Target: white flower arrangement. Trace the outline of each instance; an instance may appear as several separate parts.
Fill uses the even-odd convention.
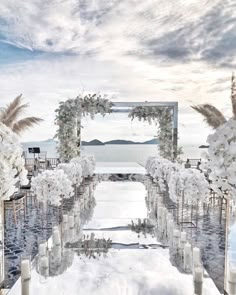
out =
[[[161,191],[164,192],[168,189],[170,198],[176,203],[178,197],[180,197],[182,191],[184,192],[185,200],[190,200],[194,202],[198,200],[204,200],[209,192],[209,184],[205,177],[203,173],[196,169],[187,169],[183,168],[180,164],[175,163],[163,158],[159,158],[153,157],[149,158],[146,164],[146,169],[148,173],[154,178],[154,181],[158,182]]]
[[[208,136],[207,142],[209,143],[208,156],[208,168],[211,172],[210,173],[210,178],[213,183],[213,189],[219,193],[222,193],[221,190],[227,190],[231,191],[233,196],[236,191],[236,119],[232,118],[225,123],[221,125],[216,129],[214,133]]]
[[[31,183],[31,187],[40,202],[46,202],[53,205],[57,206],[61,205],[61,202],[63,198],[70,198],[73,194],[73,190],[72,183],[64,172],[64,171],[60,169],[55,169],[57,170],[47,170],[43,172],[37,176],[33,178],[32,179]]]
[[[5,124],[0,123],[0,197],[5,200],[9,199],[16,190],[16,185],[18,182],[23,185],[27,184],[28,182],[27,176],[27,172],[25,168],[25,162],[23,156],[22,158],[23,151],[21,146],[17,134],[13,133],[11,129],[4,125]]]
[[[204,201],[207,197],[209,193],[209,184],[206,179],[203,173],[196,169],[185,169],[183,168],[179,170],[171,173],[171,175],[169,183],[169,195],[171,199],[175,202],[176,202],[178,197],[183,193],[184,195],[184,200],[187,201],[189,200],[194,203],[198,201]]]
[[[78,187],[82,181],[82,168],[80,163],[76,162],[72,162],[68,163],[63,163],[58,165],[57,168],[63,170],[64,172],[68,177],[72,183],[74,185]]]
[[[149,158],[146,164],[146,169],[150,175],[154,178],[154,181],[157,181],[162,192],[166,191],[166,185],[169,181],[171,176],[172,171],[178,171],[181,167],[180,165],[172,162],[164,158],[160,157],[151,157],[153,158]]]
[[[56,111],[56,119],[55,121],[59,128],[55,136],[59,139],[60,144],[58,149],[60,157],[62,161],[69,162],[71,159],[80,155],[80,138],[81,120],[82,116],[86,115],[90,115],[93,120],[95,115],[99,113],[105,116],[105,114],[111,112],[112,104],[107,98],[100,95],[95,94],[91,95],[90,94],[85,96],[79,96],[74,99],[69,99],[65,102],[61,102],[58,109]]]
[[[95,159],[93,155],[89,155],[85,154],[79,157],[74,158],[69,162],[72,163],[81,165],[82,171],[82,175],[84,178],[89,177],[93,175],[95,170]]]

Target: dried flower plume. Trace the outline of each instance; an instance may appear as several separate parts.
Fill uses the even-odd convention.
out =
[[[22,94],[18,96],[11,102],[11,103],[4,108],[1,109],[0,114],[0,122],[1,122],[13,130],[14,133],[20,134],[27,129],[31,127],[36,124],[41,123],[42,119],[35,117],[30,117],[24,118],[19,120],[19,117],[23,114],[25,110],[29,105],[22,102]]]

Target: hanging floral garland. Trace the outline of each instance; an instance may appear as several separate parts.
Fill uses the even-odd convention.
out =
[[[55,123],[59,127],[57,131],[56,136],[59,140],[59,145],[58,150],[60,157],[63,162],[69,162],[69,160],[80,155],[80,140],[81,118],[86,115],[90,115],[91,119],[94,119],[95,115],[99,113],[105,116],[106,113],[111,113],[112,104],[107,98],[100,95],[94,94],[90,94],[83,96],[79,96],[74,99],[69,99],[64,102],[60,102],[59,108],[56,111],[56,116]]]
[[[11,131],[6,125],[0,123],[0,197],[2,200],[6,200],[10,198],[17,189],[15,185],[19,182],[23,185],[28,184],[27,173],[25,166],[25,162],[23,156],[22,158],[23,151],[18,138],[16,134]]]
[[[173,126],[172,128],[173,109],[170,107],[163,107],[161,108],[157,106],[139,106],[134,108],[133,108],[129,116],[132,120],[136,118],[140,121],[146,121],[150,124],[155,123],[153,124],[159,125],[158,130],[157,136],[159,140],[159,150],[161,157],[171,160],[174,160],[175,154],[173,143]]]

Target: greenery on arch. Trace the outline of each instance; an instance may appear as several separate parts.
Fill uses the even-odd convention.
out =
[[[59,145],[58,150],[60,158],[63,162],[67,162],[80,154],[80,144],[81,138],[80,134],[81,126],[81,120],[82,116],[90,115],[91,119],[94,119],[95,115],[99,113],[105,116],[106,113],[111,113],[113,104],[106,97],[99,94],[90,94],[86,95],[80,95],[73,99],[69,99],[64,102],[60,102],[59,107],[56,111],[56,116],[55,123],[58,127],[55,137],[59,139]]]
[[[177,155],[175,155],[176,151],[173,142],[174,142],[173,135],[173,107],[147,106],[137,106],[130,112],[129,116],[132,120],[136,118],[140,121],[146,121],[150,124],[154,124],[158,125],[157,136],[159,140],[159,146],[158,144],[160,155],[163,157],[170,160],[174,160]]]

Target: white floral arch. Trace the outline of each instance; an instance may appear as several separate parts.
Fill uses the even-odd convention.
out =
[[[59,147],[58,149],[60,157],[63,162],[68,162],[73,158],[80,155],[81,143],[81,120],[83,115],[90,115],[91,119],[94,119],[95,115],[99,113],[105,116],[106,113],[117,112],[127,112],[132,120],[136,118],[140,120],[148,121],[151,125],[152,122],[158,126],[158,130],[157,135],[160,141],[159,148],[161,156],[171,160],[175,160],[178,154],[178,102],[112,102],[107,99],[107,97],[95,94],[82,96],[79,96],[74,99],[69,99],[65,102],[61,102],[58,109],[56,111],[56,118],[55,123],[59,126],[56,136],[59,140]]]

